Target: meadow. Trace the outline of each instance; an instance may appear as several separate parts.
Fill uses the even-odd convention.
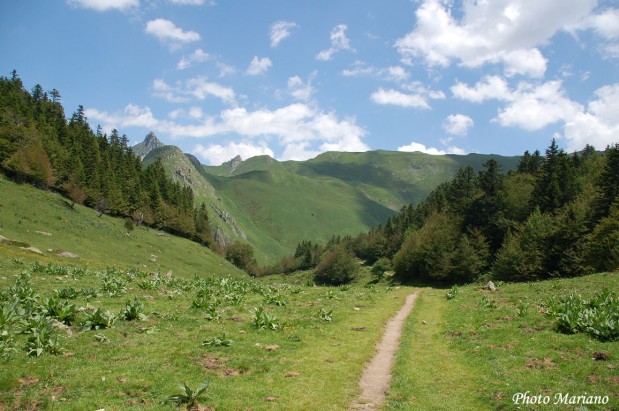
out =
[[[590,301],[606,288],[609,301],[618,301],[611,291],[619,289],[617,272],[533,283],[501,284],[492,292],[481,283],[446,289],[397,284],[391,277],[377,282],[365,266],[355,281],[340,287],[317,286],[310,271],[253,279],[204,247],[143,226],[128,230],[124,222],[76,205],[74,209],[58,195],[0,180],[0,234],[12,241],[0,245],[0,409],[106,410],[187,408],[168,400],[183,400],[188,393],[178,386],[183,383],[194,392],[205,383],[209,383],[198,400],[201,409],[232,410],[347,410],[359,393],[358,382],[365,364],[373,355],[386,321],[400,308],[406,295],[419,290],[419,297],[405,327],[384,409],[427,410],[533,409],[602,410],[619,409],[618,344],[575,329],[568,334],[553,312],[572,293]],[[514,395],[526,393],[553,397],[557,394],[608,396],[608,403],[600,405],[558,405],[514,404]],[[76,253],[80,258],[61,257],[61,250]],[[42,250],[42,256],[21,248],[29,246]],[[609,321],[617,317],[617,309],[609,313]]]

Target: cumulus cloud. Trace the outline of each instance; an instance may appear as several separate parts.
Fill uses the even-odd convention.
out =
[[[185,31],[178,27],[172,22],[165,19],[159,18],[148,22],[147,23],[145,29],[145,33],[152,35],[160,40],[161,42],[169,44],[173,46],[177,46],[183,43],[188,43],[200,40],[200,36],[197,32],[191,31]]]
[[[366,131],[356,124],[355,118],[338,118],[334,113],[326,112],[302,103],[296,103],[273,110],[263,109],[252,111],[240,107],[223,110],[218,117],[204,115],[191,124],[182,124],[177,121],[184,112],[176,111],[170,116],[171,120],[162,120],[155,117],[149,107],[141,107],[131,104],[120,113],[109,113],[89,108],[85,112],[89,119],[100,123],[106,130],[132,126],[145,128],[175,138],[187,137],[198,138],[238,135],[246,142],[251,142],[256,139],[276,138],[278,145],[284,148],[282,159],[306,159],[314,156],[319,152],[331,150],[346,151],[366,151],[370,148],[362,141]],[[195,110],[194,114],[203,113]],[[191,115],[191,110],[185,114]]]
[[[498,117],[494,120],[503,126],[516,126],[529,131],[538,130],[551,124],[568,120],[574,116],[582,110],[582,106],[566,97],[562,87],[561,81],[551,81],[540,85],[520,84],[518,88],[511,94],[509,104],[505,107],[499,110]]]
[[[593,14],[583,20],[578,28],[583,30],[592,29],[602,40],[599,46],[605,57],[614,58],[619,58],[619,9],[609,9],[597,14]]]
[[[229,142],[225,145],[213,144],[206,146],[199,144],[193,148],[192,153],[199,156],[208,161],[209,164],[215,165],[219,165],[239,155],[244,159],[261,155],[266,155],[274,157],[274,152],[268,147],[267,143],[263,141],[255,143],[250,141],[243,141],[239,142]]]
[[[468,116],[461,114],[452,114],[447,117],[444,121],[442,125],[444,130],[449,134],[454,135],[463,136],[467,134],[470,127],[474,126],[474,121]]]
[[[429,109],[430,107],[426,100],[423,96],[416,94],[409,94],[403,93],[397,90],[391,89],[386,90],[381,87],[378,91],[373,92],[370,98],[374,103],[382,105],[394,105],[407,108],[418,108]]]
[[[432,155],[458,154],[466,154],[466,151],[458,147],[453,146],[449,147],[445,150],[441,150],[434,147],[428,147],[423,144],[415,142],[411,142],[410,144],[404,146],[398,147],[397,151],[406,152],[420,152]]]
[[[248,75],[255,76],[265,74],[272,65],[272,63],[270,59],[266,57],[262,58],[258,58],[257,56],[254,56],[246,72]]]
[[[448,66],[453,61],[467,67],[479,67],[488,63],[504,63],[507,75],[521,74],[540,78],[546,70],[546,62],[538,48],[545,43],[559,31],[571,31],[580,24],[592,11],[596,5],[597,0],[548,0],[533,2],[525,0],[499,0],[475,2],[471,1],[463,2],[461,18],[457,19],[451,13],[452,2],[436,0],[424,0],[416,11],[416,25],[412,31],[396,41],[395,45],[403,60],[410,63],[414,59],[421,58],[430,66]]]
[[[293,29],[299,27],[296,23],[288,21],[277,21],[271,25],[270,34],[271,47],[276,47],[285,39],[290,36]]]
[[[100,12],[114,9],[121,10],[126,10],[139,7],[139,0],[67,0],[68,4],[77,7],[85,8],[95,10]]]
[[[288,91],[294,98],[300,101],[306,102],[311,100],[314,90],[312,84],[312,80],[316,73],[313,73],[310,77],[308,81],[305,81],[298,76],[294,76],[289,78],[287,83]]]
[[[317,54],[316,59],[326,61],[331,60],[332,56],[340,51],[344,50],[355,51],[350,44],[350,40],[346,36],[347,25],[343,24],[339,24],[332,30],[330,34],[331,44],[330,48],[321,51]]]
[[[488,76],[471,87],[460,81],[450,88],[454,96],[454,97],[472,102],[479,103],[489,99],[508,100],[511,94],[507,81],[498,76]]]
[[[155,96],[163,99],[169,102],[176,103],[180,103],[187,102],[193,99],[200,100],[204,100],[210,96],[218,98],[227,105],[236,105],[236,94],[233,89],[224,86],[218,83],[208,81],[207,77],[195,77],[182,82],[177,82],[174,86],[167,83],[161,79],[157,79],[153,81],[152,89]]]
[[[516,88],[512,90],[504,79],[497,76],[489,76],[471,87],[463,83],[457,83],[450,89],[456,98],[478,103],[491,99],[495,99],[506,103],[499,111],[497,117],[493,120],[503,126],[515,126],[530,131],[535,131],[555,123],[568,120],[582,110],[582,106],[568,98],[565,94],[561,81],[557,80],[538,84],[526,82],[520,82]]]
[[[183,56],[179,62],[178,61],[177,67],[180,71],[188,68],[194,65],[194,64],[204,62],[210,59],[211,56],[200,48],[197,48],[193,53],[188,56]]]
[[[370,98],[374,103],[382,105],[394,105],[407,108],[413,108],[430,109],[428,99],[445,99],[444,92],[430,89],[421,82],[410,82],[406,83],[402,83],[400,87],[407,91],[403,92],[395,89],[388,89],[380,88],[371,94]]]
[[[619,113],[619,82],[599,88],[595,93],[596,99],[589,102],[586,109],[566,121],[564,129],[564,135],[567,142],[567,149],[571,151],[580,150],[587,144],[593,145],[598,149],[603,149],[608,145],[619,142],[619,118],[616,113]]]

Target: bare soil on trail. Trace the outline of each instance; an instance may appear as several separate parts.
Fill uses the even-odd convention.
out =
[[[386,392],[389,388],[392,376],[391,373],[393,366],[395,355],[400,343],[400,339],[405,321],[412,309],[418,294],[414,293],[407,296],[404,304],[396,314],[387,322],[382,340],[378,345],[376,354],[370,363],[366,366],[359,384],[362,392],[358,398],[351,406],[349,410],[378,410],[380,405],[385,399]]]

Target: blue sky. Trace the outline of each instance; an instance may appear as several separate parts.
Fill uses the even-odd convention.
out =
[[[6,77],[15,68],[28,89],[39,83],[47,90],[59,89],[67,116],[82,104],[92,128],[117,129],[136,144],[151,130],[165,143],[176,145],[208,164],[219,164],[239,154],[244,158],[265,154],[281,160],[303,160],[325,151],[362,151],[378,149],[462,154],[471,152],[519,155],[526,150],[545,149],[553,137],[568,151],[580,150],[587,142],[600,149],[619,140],[619,7],[616,1],[576,0],[382,0],[216,0],[29,0],[5,2],[0,17],[0,73]]]

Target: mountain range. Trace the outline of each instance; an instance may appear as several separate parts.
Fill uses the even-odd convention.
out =
[[[142,158],[145,166],[160,158],[169,176],[193,189],[196,204],[207,203],[215,240],[223,245],[236,241],[243,241],[253,245],[258,263],[267,264],[293,253],[298,243],[304,240],[325,241],[334,235],[355,235],[383,224],[403,206],[420,202],[439,184],[449,180],[462,167],[470,164],[479,171],[483,163],[492,158],[498,161],[505,172],[516,168],[520,157],[476,154],[460,155],[430,155],[418,152],[395,152],[380,150],[356,153],[346,152],[327,152],[307,161],[279,161],[268,156],[258,156],[244,160],[238,156],[218,166],[202,165],[194,155],[183,153],[178,147],[162,144],[153,133],[149,133],[143,142],[133,146],[133,152]]]

